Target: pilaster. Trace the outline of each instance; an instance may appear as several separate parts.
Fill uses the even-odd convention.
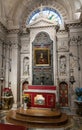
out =
[[[8,38],[10,41],[12,46],[11,61],[11,70],[9,82],[11,82],[11,86],[14,98],[14,102],[13,107],[14,108],[18,107],[20,103],[20,70],[19,72],[20,68],[20,54],[19,56],[20,52],[20,41],[19,34],[19,30],[11,30],[9,33]]]
[[[9,87],[9,79],[10,81],[9,77],[10,79],[11,66],[11,57],[10,59],[11,52],[10,54],[11,50],[11,44],[10,43],[6,43],[5,47],[6,49],[5,61],[6,65],[5,64],[6,69],[5,78],[5,87]]]

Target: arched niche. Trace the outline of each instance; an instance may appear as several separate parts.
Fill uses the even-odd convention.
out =
[[[24,57],[23,62],[23,75],[27,75],[28,74],[29,76],[29,57]]]
[[[38,33],[35,38],[33,42],[32,43],[32,53],[33,51],[32,56],[32,77],[33,75],[32,80],[33,78],[32,83],[34,85],[52,85],[54,84],[53,75],[54,75],[53,72],[53,42],[50,38],[49,34],[43,31],[42,31]],[[46,62],[38,62],[38,59],[39,61],[41,57],[43,61],[43,57],[45,61]]]
[[[61,77],[62,75],[66,75],[67,65],[66,67],[67,60],[65,55],[61,55],[59,59],[59,64],[60,68],[59,66],[60,72]]]

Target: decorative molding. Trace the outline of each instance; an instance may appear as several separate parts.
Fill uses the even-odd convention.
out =
[[[12,48],[16,49],[21,48],[21,45],[18,43],[13,42],[12,44]]]
[[[69,84],[69,79],[68,81],[67,77],[59,77],[58,81],[59,79],[59,84],[58,85],[62,82],[67,82],[65,83]]]
[[[42,17],[39,18],[30,24],[25,27],[30,28],[39,28],[50,27],[54,26],[55,27],[58,25],[54,25],[56,24],[52,22],[46,18]]]
[[[8,31],[6,27],[0,22],[0,41],[5,43],[6,37],[6,35]]]
[[[0,21],[0,30],[5,31],[6,34],[8,32],[8,30]]]
[[[64,30],[58,30],[57,34],[59,34],[59,35],[68,33],[68,29],[67,28]]]
[[[20,34],[20,30],[18,29],[10,29],[12,30],[8,30],[8,34]]]
[[[82,22],[71,22],[73,23],[68,23],[66,24],[67,28],[71,29],[72,28],[82,28]]]
[[[44,2],[46,1],[40,2],[42,1],[37,1],[37,3],[34,3],[34,6],[32,1],[32,5],[31,3],[32,7],[31,6],[32,10],[31,11],[30,6],[28,7],[26,7],[23,5],[25,7],[23,7],[25,11],[25,13],[23,13],[23,16],[22,25],[25,25],[28,14],[29,15],[28,19],[30,17],[29,13],[30,15],[30,12],[34,13],[36,11],[35,6],[35,4],[37,9],[41,8],[39,6],[42,4],[46,6],[42,6],[45,8],[46,7],[52,8],[56,10],[61,14],[62,18],[63,21],[63,19],[66,20],[70,17],[69,16],[66,10],[62,5],[62,4],[59,3],[53,0],[52,1],[48,1]],[[26,5],[28,6],[28,4]],[[39,3],[38,4],[38,2],[39,2]],[[54,6],[51,6],[52,5]],[[33,9],[33,12],[32,11]]]
[[[62,51],[60,52],[64,51],[68,51],[69,47],[68,49],[68,40],[66,39],[59,39],[58,42],[57,47],[58,51]]]
[[[53,43],[53,42],[50,38],[49,34],[44,32],[41,32],[37,34],[33,42],[33,43],[35,46],[37,42],[37,46],[38,45],[42,46],[40,45],[43,43],[47,45],[51,43]]]
[[[22,30],[21,37],[28,37],[30,34],[30,30],[27,28],[26,28]]]
[[[74,36],[70,37],[70,38],[69,42],[70,40],[70,45],[75,45],[78,46],[76,45],[81,46],[82,44],[82,37],[80,36]]]
[[[43,92],[48,93],[55,93],[56,95],[56,90],[42,90],[38,89],[40,90],[36,89],[27,89],[29,90],[24,90],[24,92],[38,92],[39,90],[39,93],[45,93]]]

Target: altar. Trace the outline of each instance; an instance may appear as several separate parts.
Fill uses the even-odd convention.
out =
[[[51,109],[55,108],[55,105],[57,101],[57,99],[56,86],[51,86],[53,85],[49,86],[51,85],[47,86],[49,85],[29,85],[27,90],[24,90],[24,94],[29,94],[30,96],[31,101],[30,106],[31,107],[47,108],[53,108]]]

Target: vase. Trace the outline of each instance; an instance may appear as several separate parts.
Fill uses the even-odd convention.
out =
[[[80,101],[82,101],[82,96],[78,96],[77,100]]]
[[[24,110],[27,110],[27,103],[25,101],[23,106]]]

